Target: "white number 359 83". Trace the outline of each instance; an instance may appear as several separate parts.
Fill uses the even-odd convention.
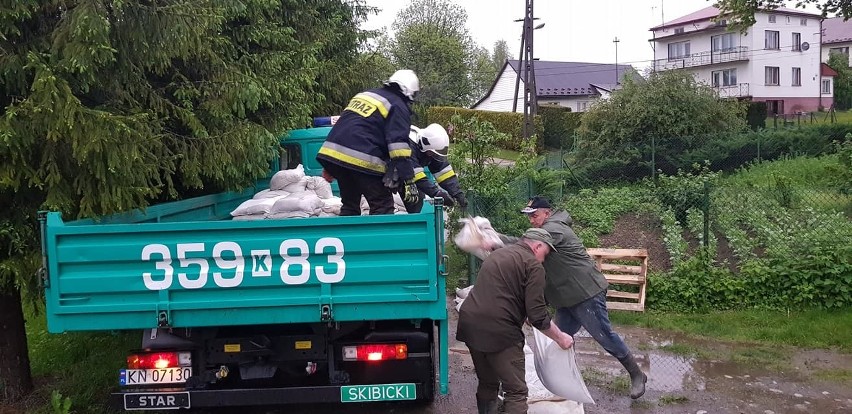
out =
[[[246,261],[241,246],[234,242],[225,241],[214,244],[209,254],[205,243],[178,243],[175,249],[177,261],[177,278],[180,286],[187,289],[198,289],[206,286],[210,277],[217,286],[224,288],[237,287],[243,282],[246,270]],[[302,239],[285,239],[279,246],[278,253],[282,261],[278,270],[282,283],[290,285],[304,284],[309,281],[312,271],[320,283],[339,283],[345,278],[346,264],[344,260],[344,245],[340,239],[327,237],[318,239],[314,246],[313,254],[317,256],[326,256],[327,263],[311,266],[310,260],[311,252],[307,242]],[[171,288],[176,273],[171,249],[163,244],[147,244],[141,252],[141,261],[152,262],[157,272],[143,272],[142,276],[145,287],[150,290],[162,290]],[[216,268],[212,273],[209,258],[212,258]],[[268,271],[263,274],[252,274],[252,276],[269,276]],[[252,256],[258,252],[253,250]]]

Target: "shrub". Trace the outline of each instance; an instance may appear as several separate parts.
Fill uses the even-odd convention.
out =
[[[753,130],[757,130],[765,128],[765,124],[767,115],[767,110],[765,102],[750,102],[747,107],[746,120],[748,124]]]
[[[541,118],[543,127],[542,134],[542,139],[544,146],[552,148],[570,148],[573,144],[573,138],[574,132],[580,125],[582,113],[573,113],[570,108],[557,106],[545,106],[538,107],[538,114]]]
[[[696,164],[693,168],[693,172],[689,173],[679,170],[676,175],[671,175],[660,174],[657,181],[654,185],[655,192],[662,205],[668,207],[674,212],[675,218],[682,226],[686,223],[688,209],[702,207],[705,193],[705,183],[711,183],[717,178],[717,173],[710,172],[707,164],[700,166]]]
[[[457,116],[464,120],[476,118],[483,122],[487,122],[491,124],[495,130],[503,134],[502,138],[493,143],[502,148],[517,151],[523,150],[523,114],[519,113],[506,112],[484,111],[453,107],[430,107],[427,111],[427,117],[430,123],[437,123],[446,126],[451,123],[454,117]],[[540,137],[542,130],[541,117],[536,117],[534,124],[534,129],[536,136]],[[540,143],[537,143],[536,147],[541,147]]]

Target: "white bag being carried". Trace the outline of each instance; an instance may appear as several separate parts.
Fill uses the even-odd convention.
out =
[[[499,235],[493,228],[487,218],[477,216],[460,219],[459,222],[464,223],[464,226],[454,238],[454,243],[463,251],[473,254],[483,261],[495,247],[503,247],[504,243],[500,240]]]
[[[590,395],[575,361],[574,347],[564,350],[555,342],[536,329],[533,329],[535,344],[534,356],[536,373],[546,389],[556,395],[575,402],[594,404],[594,401]]]

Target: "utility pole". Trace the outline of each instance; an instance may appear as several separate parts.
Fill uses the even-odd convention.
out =
[[[512,112],[517,112],[517,106],[520,80],[522,76],[522,72],[524,67],[524,55],[526,36],[526,24],[524,24],[522,30],[521,42],[519,54],[518,69],[513,98],[514,96],[513,103]],[[514,22],[525,22],[525,19],[519,19]]]
[[[618,60],[617,55],[618,48],[618,44],[620,41],[617,36],[616,36],[613,41],[615,45],[615,86],[616,88],[619,82]]]
[[[524,19],[516,19],[515,22],[523,22],[523,27],[521,39],[521,49],[519,54],[518,71],[515,86],[513,105],[513,112],[517,112],[517,104],[521,78],[523,77],[524,85],[524,125],[523,130],[524,138],[527,139],[534,134],[534,117],[537,112],[537,92],[535,80],[535,61],[533,51],[533,34],[534,30],[544,27],[544,23],[534,26],[532,25],[534,20],[540,19],[533,17],[533,0],[526,0],[526,10]]]
[[[525,140],[530,138],[534,133],[534,117],[537,111],[537,92],[535,82],[535,73],[533,47],[533,20],[535,20],[533,10],[533,0],[526,0],[526,12],[524,20],[524,52],[523,57],[524,63],[523,67],[524,75],[524,125],[523,132]]]

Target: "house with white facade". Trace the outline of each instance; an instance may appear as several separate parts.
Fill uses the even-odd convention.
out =
[[[852,47],[852,21],[844,21],[844,17],[826,18],[822,24],[822,45],[821,49],[823,62],[827,62],[829,57],[830,53],[840,53],[846,55],[849,66],[852,66],[852,60],[849,60],[850,52],[850,47]]]
[[[769,113],[785,114],[829,108],[833,102],[833,89],[831,71],[824,74],[821,62],[821,15],[784,8],[755,12],[756,23],[744,32],[729,30],[725,16],[721,16],[718,8],[712,6],[651,28],[654,54],[653,71],[679,69],[688,70],[700,81],[709,85],[718,91],[720,97],[766,102]]]
[[[623,76],[639,76],[631,65],[622,65],[576,62],[536,61],[534,73],[538,106],[553,105],[570,108],[574,112],[584,112],[593,102],[608,95],[617,85],[617,80],[623,79]],[[508,60],[485,96],[472,106],[472,109],[507,112],[512,112],[515,99],[515,86],[518,81],[519,60]],[[515,112],[523,112],[524,81],[521,75]]]

